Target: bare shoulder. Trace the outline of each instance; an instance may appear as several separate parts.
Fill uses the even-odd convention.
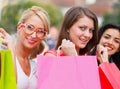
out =
[[[57,54],[56,50],[46,50],[48,51],[44,52],[44,55],[47,56],[57,56]]]

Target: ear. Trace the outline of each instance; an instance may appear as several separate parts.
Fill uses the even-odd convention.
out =
[[[22,27],[26,27],[22,24],[24,23],[19,23],[17,26],[17,31],[19,32],[20,31]]]
[[[69,30],[66,31],[69,33]]]

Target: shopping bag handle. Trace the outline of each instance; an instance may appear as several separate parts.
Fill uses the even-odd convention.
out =
[[[0,50],[6,50],[7,48],[3,43],[3,38],[0,37]]]
[[[0,37],[0,46],[2,43],[3,39]]]
[[[57,50],[57,56],[60,56],[60,49],[63,47],[60,45]]]
[[[1,66],[2,66],[1,59],[1,52],[0,54],[0,81],[1,79],[1,71],[2,67]]]
[[[101,58],[99,61],[103,62],[107,62],[109,61],[102,56],[104,55],[100,55],[100,59]]]

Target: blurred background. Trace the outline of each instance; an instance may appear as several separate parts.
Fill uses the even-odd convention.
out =
[[[49,13],[51,25],[51,33],[56,33],[54,34],[50,34],[49,37],[54,36],[55,40],[57,39],[59,29],[60,29],[61,22],[64,15],[67,10],[73,6],[80,6],[89,8],[92,11],[97,15],[99,22],[99,27],[105,24],[109,23],[113,23],[118,24],[120,25],[120,0],[0,0],[0,27],[3,27],[8,33],[12,34],[16,33],[16,29],[17,23],[23,11],[24,10],[34,5],[40,6],[42,7]],[[55,41],[48,40],[48,38],[46,42],[49,42],[46,44],[55,43]],[[51,49],[53,48],[52,46]]]
[[[50,18],[51,26],[54,26],[58,28],[59,29],[60,24],[65,12],[71,7],[74,6],[81,6],[86,7],[93,11],[97,16],[99,20],[99,26],[100,26],[107,23],[113,23],[120,24],[120,0],[0,0],[0,27],[2,27],[6,29],[9,33],[14,33],[16,30],[16,26],[20,16],[24,9],[28,9],[27,8],[32,6],[35,5],[41,6],[47,10],[49,14]]]

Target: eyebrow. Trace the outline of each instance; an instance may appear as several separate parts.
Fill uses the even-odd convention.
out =
[[[115,37],[115,39],[120,40],[120,38]],[[112,36],[108,34],[104,34],[106,35],[111,37]]]
[[[120,41],[120,38],[114,38],[116,39]]]

